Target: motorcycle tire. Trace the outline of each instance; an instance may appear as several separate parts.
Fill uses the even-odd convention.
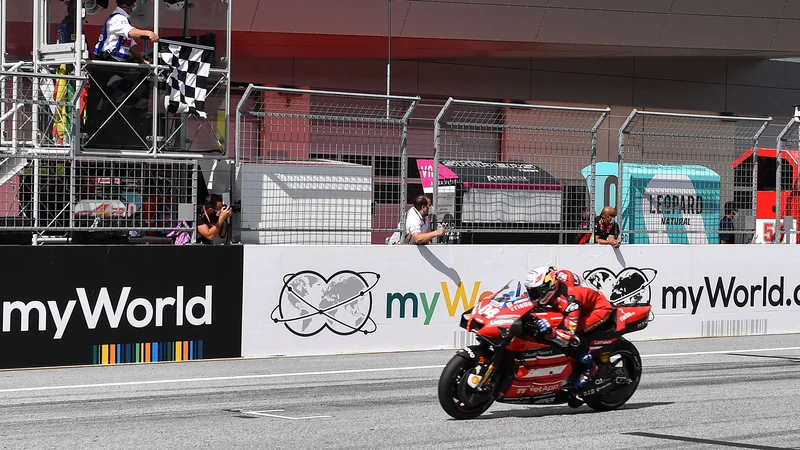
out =
[[[487,410],[494,402],[494,396],[485,393],[476,403],[468,403],[468,399],[462,398],[471,388],[466,384],[465,375],[476,366],[476,361],[455,355],[448,363],[443,370],[438,383],[438,397],[441,407],[452,417],[459,420],[471,419],[479,416]]]
[[[620,357],[625,363],[629,378],[631,379],[632,383],[628,385],[621,386],[609,392],[598,396],[590,396],[583,399],[586,405],[595,410],[600,411],[608,411],[616,409],[625,404],[634,394],[638,386],[641,377],[642,369],[641,358],[637,349],[632,343],[624,339],[619,339],[617,347],[609,354],[609,359],[613,359],[616,356]]]

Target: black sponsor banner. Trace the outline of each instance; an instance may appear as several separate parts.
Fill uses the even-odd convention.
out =
[[[2,247],[2,288],[0,292],[0,368],[40,367],[44,366],[127,363],[190,360],[241,356],[243,246],[40,246],[36,247]]]

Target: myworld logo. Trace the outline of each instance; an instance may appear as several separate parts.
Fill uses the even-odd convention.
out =
[[[52,322],[55,327],[54,339],[61,339],[70,323],[77,303],[79,303],[87,329],[94,330],[104,315],[111,329],[117,329],[124,319],[128,326],[136,328],[143,328],[153,324],[157,327],[163,326],[165,309],[175,318],[175,326],[184,326],[184,321],[193,326],[212,325],[212,286],[205,286],[204,295],[191,297],[188,302],[184,302],[184,286],[177,286],[175,296],[158,297],[152,300],[140,296],[130,300],[132,287],[123,287],[118,297],[113,302],[107,287],[102,287],[92,306],[86,288],[76,288],[77,300],[69,300],[62,311],[56,301],[27,301],[3,301],[2,306],[2,333],[12,332],[12,319],[19,316],[19,331],[26,332],[30,330],[32,320],[39,331],[47,331],[49,322],[48,315],[52,316]],[[194,311],[201,306],[198,314]]]
[[[777,284],[765,275],[759,283],[746,283],[738,280],[736,276],[730,277],[717,277],[715,281],[710,277],[703,277],[704,285],[696,286],[668,286],[662,287],[662,309],[691,308],[691,314],[695,315],[701,303],[706,303],[712,308],[740,308],[761,306],[762,307],[800,306],[800,285],[786,286],[784,276],[780,276]]]
[[[386,293],[386,318],[390,320],[393,316],[393,310],[397,311],[399,319],[406,318],[409,307],[411,311],[411,317],[418,318],[421,304],[424,315],[424,325],[429,325],[440,299],[443,298],[449,316],[454,317],[459,310],[460,304],[464,311],[470,309],[478,302],[492,295],[492,291],[481,291],[481,281],[475,281],[468,296],[463,282],[459,282],[455,289],[451,290],[451,284],[443,281],[440,283],[441,291],[427,292]]]

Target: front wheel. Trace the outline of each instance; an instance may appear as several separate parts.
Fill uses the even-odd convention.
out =
[[[584,401],[590,408],[600,411],[607,411],[616,409],[625,404],[634,394],[638,386],[641,376],[642,370],[641,359],[638,351],[632,343],[626,340],[621,339],[614,351],[609,354],[609,369],[608,374],[615,379],[626,379],[627,383],[621,384],[610,391],[598,396],[585,397]]]
[[[494,397],[489,393],[478,394],[467,382],[467,376],[477,365],[476,361],[455,355],[448,363],[441,374],[438,385],[438,395],[439,401],[444,411],[454,418],[461,420],[478,417],[490,407],[494,401]]]

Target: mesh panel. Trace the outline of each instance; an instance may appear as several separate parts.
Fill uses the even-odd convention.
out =
[[[775,178],[781,182],[775,184],[776,195],[775,218],[771,223],[765,220],[759,222],[759,229],[763,234],[763,242],[798,243],[800,236],[797,232],[797,225],[800,218],[800,193],[797,180],[798,172],[798,161],[800,161],[800,123],[797,118],[793,118],[785,127],[778,138],[778,154]],[[784,219],[791,215],[791,225]]]
[[[621,129],[620,174],[618,202],[621,206],[621,230],[624,243],[692,243],[696,244],[717,243],[722,240],[740,243],[750,242],[755,230],[756,177],[755,170],[756,159],[750,154],[757,145],[758,138],[771,119],[672,114],[633,111]],[[722,233],[707,232],[721,229]]]
[[[169,154],[192,152],[199,152],[224,155],[228,148],[225,124],[229,109],[226,101],[229,79],[227,73],[211,72],[207,79],[207,90],[203,109],[207,117],[167,112],[164,103],[170,89],[166,81],[173,69],[161,66],[155,70],[160,82],[153,84],[153,71],[148,68],[122,68],[112,63],[94,61],[85,66],[89,79],[89,87],[86,92],[87,109],[81,124],[81,151],[92,155],[126,152],[126,154],[147,153],[152,151],[154,138],[156,152]]]
[[[381,242],[391,233],[398,230],[404,214],[405,197],[407,121],[419,99],[278,88],[254,88],[240,103],[237,113],[237,157],[242,166],[239,187],[242,204],[242,238],[244,242],[312,244],[347,244]]]
[[[75,92],[79,92],[86,81],[76,77],[53,75],[47,76],[21,72],[0,72],[0,153],[14,153],[24,151],[35,151],[40,153],[53,152],[68,153],[73,138],[70,126],[77,118],[77,111],[72,106]]]
[[[30,230],[45,234],[52,231],[119,231],[135,235],[153,231],[167,231],[177,229],[179,224],[179,208],[183,207],[193,212],[196,201],[196,185],[197,163],[193,161],[145,160],[56,157],[28,157],[8,158],[2,166],[5,175],[0,184],[0,229]],[[194,215],[186,223],[191,227]],[[13,166],[16,170],[4,170]]]
[[[449,229],[444,242],[462,242],[463,233],[495,233],[542,234],[540,238],[522,238],[546,242],[571,242],[587,231],[591,215],[591,200],[587,191],[587,182],[594,156],[596,132],[609,110],[549,107],[523,104],[490,103],[455,100],[445,105],[439,116],[435,158],[438,162],[434,204],[437,220]]]

